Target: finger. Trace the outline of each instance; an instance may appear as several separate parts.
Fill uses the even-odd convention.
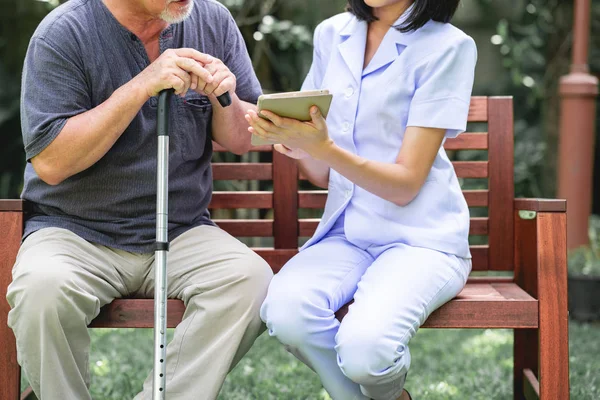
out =
[[[261,110],[259,115],[263,116],[272,122],[276,126],[282,128],[292,130],[295,126],[297,130],[299,128],[295,125],[298,125],[302,124],[298,121],[293,119],[281,117],[274,113],[270,111],[266,110]]]
[[[199,77],[197,75],[193,74],[192,73],[191,78],[192,80],[190,88],[192,90],[196,90],[198,86]]]
[[[260,126],[256,125],[251,125],[248,130],[252,133],[257,135],[261,137],[262,138],[269,140],[274,135],[272,135],[267,131]]]
[[[173,68],[172,74],[181,80],[183,84],[176,92],[177,95],[185,95],[189,89],[189,88],[191,84],[191,76],[186,72],[182,70],[177,68]]]
[[[181,78],[174,74],[170,76],[169,81],[168,83],[170,87],[174,89],[176,95],[179,95],[184,92],[185,83]]]
[[[180,57],[181,58],[177,58],[175,62],[178,67],[189,73],[197,75],[199,79],[207,83],[213,82],[213,77],[206,69],[202,67],[202,65],[192,59],[188,58],[184,58]]]
[[[292,151],[288,149],[288,148],[281,144],[276,144],[272,147],[278,152],[285,155],[289,155]]]
[[[213,93],[217,96],[219,96],[223,94],[228,92],[232,93],[235,92],[236,79],[233,76],[228,70],[225,76],[225,77],[220,83],[214,91]]]
[[[327,128],[326,122],[321,113],[319,108],[317,106],[313,106],[311,109],[311,118],[313,123],[317,129],[321,131]]]
[[[260,117],[255,113],[250,111],[249,115],[251,119],[251,122],[250,122],[252,126],[258,126],[262,128],[264,130],[268,132],[279,133],[283,130],[282,129],[277,127],[273,123],[268,120],[264,119]]]
[[[214,57],[204,53],[202,53],[194,49],[188,48],[181,48],[179,49],[174,49],[174,51],[179,57],[183,57],[192,59],[202,64],[207,64],[211,63],[215,60]]]

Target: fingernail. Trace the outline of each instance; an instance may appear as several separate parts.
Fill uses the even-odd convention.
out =
[[[318,113],[318,109],[317,107],[313,107],[311,111],[311,112],[313,115]]]

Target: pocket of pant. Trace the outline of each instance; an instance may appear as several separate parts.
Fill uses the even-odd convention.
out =
[[[212,117],[213,113],[212,106],[208,98],[197,93],[190,91],[182,101],[179,107],[181,121],[177,124],[183,129],[179,129],[179,142],[182,158],[186,161],[198,160],[202,157],[205,151],[207,141],[212,139]]]

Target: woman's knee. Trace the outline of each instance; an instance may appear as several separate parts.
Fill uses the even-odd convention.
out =
[[[336,351],[338,355],[338,364],[345,376],[354,382],[365,386],[376,384],[390,373],[405,373],[410,366],[410,354],[408,350],[408,339],[406,335],[390,334],[390,330],[377,325],[369,325],[365,324],[349,326],[342,323],[336,339]],[[403,338],[398,341],[398,337]]]
[[[273,280],[265,301],[261,309],[261,318],[266,324],[270,335],[278,338],[283,344],[297,347],[307,343],[312,335],[320,331],[319,325],[325,320],[321,317],[329,314],[333,317],[333,312],[326,309],[325,304],[319,305],[320,301],[316,299],[311,299],[311,293],[307,288],[301,289],[288,285],[281,281],[276,276]]]

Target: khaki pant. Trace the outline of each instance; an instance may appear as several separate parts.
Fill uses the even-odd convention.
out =
[[[8,322],[17,339],[19,361],[37,396],[42,400],[80,400],[91,399],[89,392],[89,356],[90,338],[87,326],[99,312],[100,307],[119,297],[153,298],[154,292],[154,254],[136,254],[92,244],[65,229],[47,228],[30,235],[21,246],[13,272],[13,281],[8,289],[7,299],[11,307]],[[267,263],[244,245],[220,229],[210,226],[201,226],[184,233],[172,242],[168,258],[168,297],[182,299],[187,307],[183,319],[175,331],[174,338],[167,348],[167,396],[168,400],[215,399],[227,374],[248,350],[264,328],[258,313],[273,274]],[[150,400],[152,391],[152,374],[150,374],[136,400]]]

